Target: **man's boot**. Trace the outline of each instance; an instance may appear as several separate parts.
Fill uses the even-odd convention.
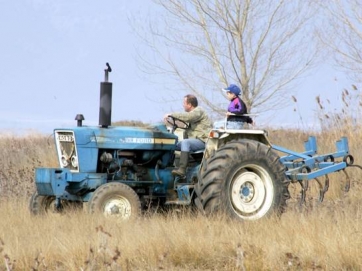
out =
[[[179,163],[179,167],[178,169],[174,169],[172,172],[173,175],[181,176],[181,177],[185,176],[186,172],[186,170],[188,163],[189,156],[189,152],[187,152],[181,151]]]

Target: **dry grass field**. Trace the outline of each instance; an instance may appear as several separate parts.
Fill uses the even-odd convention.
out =
[[[52,138],[34,134],[19,137],[3,133],[0,137],[0,270],[362,270],[361,248],[362,244],[362,186],[361,182],[362,170],[355,168],[346,168],[352,181],[351,190],[347,193],[343,191],[346,176],[341,172],[330,174],[330,187],[322,203],[318,203],[318,186],[311,180],[307,196],[307,204],[301,209],[298,204],[300,188],[299,184],[290,184],[292,197],[288,202],[288,210],[279,218],[271,218],[253,222],[235,222],[223,217],[207,218],[186,208],[176,209],[166,213],[149,214],[135,221],[121,222],[93,215],[89,215],[84,211],[60,215],[52,214],[42,217],[32,217],[28,210],[29,197],[34,190],[34,167],[58,167]],[[360,128],[347,125],[329,127],[316,135],[320,153],[335,152],[335,140],[343,136],[348,136],[350,151],[355,159],[355,164],[362,164],[362,132]],[[272,143],[297,151],[303,151],[303,143],[310,134],[297,130],[268,130]]]

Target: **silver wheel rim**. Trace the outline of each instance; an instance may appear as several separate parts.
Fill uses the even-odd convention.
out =
[[[108,216],[115,216],[126,220],[130,218],[131,216],[131,205],[128,199],[124,197],[120,196],[118,198],[114,198],[106,202],[103,209],[104,214]]]
[[[233,207],[237,214],[244,219],[254,220],[263,217],[268,211],[272,205],[274,192],[272,181],[269,175],[263,168],[256,165],[250,165],[245,167],[235,175],[231,184],[230,191],[231,195],[230,196]]]

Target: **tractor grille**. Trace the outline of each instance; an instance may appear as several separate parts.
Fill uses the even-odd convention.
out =
[[[59,131],[55,131],[55,140],[57,149],[59,164],[61,168],[67,168],[74,172],[79,172],[78,156],[77,155],[76,143],[74,133],[73,131],[65,131],[57,130]]]

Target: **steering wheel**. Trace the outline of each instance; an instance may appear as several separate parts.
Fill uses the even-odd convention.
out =
[[[178,118],[172,116],[168,116],[167,121],[172,127],[172,131],[170,132],[174,133],[174,131],[178,128],[187,130],[190,126],[188,123]],[[184,125],[182,126],[176,122],[182,123],[180,124]]]

